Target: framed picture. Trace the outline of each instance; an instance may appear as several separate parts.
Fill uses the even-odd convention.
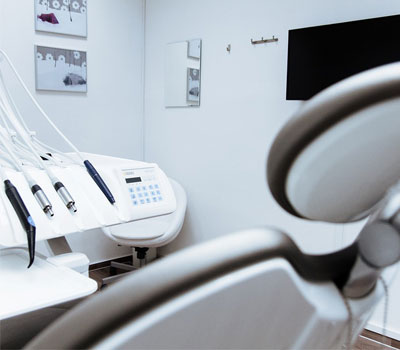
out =
[[[37,31],[41,31],[78,36],[87,37],[87,0],[35,0],[35,27]]]
[[[87,92],[87,53],[83,51],[56,48],[40,46],[35,46],[36,76],[36,89],[39,90],[61,91],[76,92]]]
[[[201,55],[201,39],[195,39],[188,41],[188,57],[191,58],[196,59],[200,59]]]
[[[200,69],[192,68],[188,68],[188,72],[187,91],[187,100],[190,102],[199,103],[200,101]]]

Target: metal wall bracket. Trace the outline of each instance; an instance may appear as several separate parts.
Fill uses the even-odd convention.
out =
[[[251,44],[255,45],[269,43],[273,42],[277,42],[279,39],[274,37],[274,36],[270,39],[264,39],[262,36],[261,40],[255,40],[251,39]]]

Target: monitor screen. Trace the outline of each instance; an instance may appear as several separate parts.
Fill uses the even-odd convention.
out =
[[[287,85],[287,100],[307,100],[322,90],[335,83],[357,73],[385,64],[400,61],[400,15],[384,17],[305,28],[290,30],[289,36]]]

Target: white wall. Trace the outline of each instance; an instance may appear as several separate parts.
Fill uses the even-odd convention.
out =
[[[80,150],[90,152],[141,160],[143,151],[142,147],[143,91],[142,85],[143,37],[143,0],[97,0],[89,1],[88,10],[88,39],[35,32],[34,25],[34,0],[0,0],[0,45],[9,55],[31,91],[45,110],[59,127]],[[88,51],[88,93],[35,92],[34,44],[83,50]],[[104,236],[98,229],[82,234],[69,235],[68,239],[75,251],[81,251],[87,254],[92,262],[110,259],[117,256],[131,254],[128,248],[118,248],[116,244]],[[38,132],[39,137],[51,145],[68,150],[58,136],[46,123],[23,95],[17,85],[13,84],[13,89],[16,93],[18,102],[25,114],[29,126]]]
[[[304,222],[288,215],[275,204],[267,188],[265,173],[266,158],[270,144],[280,128],[299,106],[299,102],[285,100],[288,29],[395,14],[400,12],[400,2],[396,0],[283,0],[278,2],[270,0],[147,0],[146,25],[145,160],[157,162],[171,177],[175,178],[187,189],[189,205],[185,225],[178,239],[164,251],[165,253],[236,230],[263,225],[280,227],[288,232],[305,251],[316,253],[329,251],[348,242],[347,238],[342,240],[342,235],[351,233],[354,238],[354,229],[346,226]],[[202,37],[203,43],[201,107],[194,109],[164,109],[164,54],[166,43]],[[280,38],[278,43],[256,46],[250,45],[250,39],[268,38],[273,36]],[[400,335],[400,314],[392,311],[389,326]],[[399,310],[400,306],[392,297],[392,310]],[[231,55],[226,50],[227,44],[232,44]]]

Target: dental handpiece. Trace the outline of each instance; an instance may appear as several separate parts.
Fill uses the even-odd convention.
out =
[[[115,204],[115,200],[111,192],[97,171],[91,163],[87,160],[86,161],[85,159],[84,164],[89,174],[100,189],[106,197],[111,204]]]
[[[36,230],[36,226],[32,218],[16,188],[11,182],[10,180],[5,180],[4,182],[6,194],[12,205],[27,235],[27,239],[29,254],[29,262],[28,269],[32,266],[35,256]]]
[[[56,191],[68,209],[75,213],[76,211],[77,213],[77,209],[75,206],[75,202],[71,195],[64,185],[60,182],[56,182],[54,185],[54,187]]]

